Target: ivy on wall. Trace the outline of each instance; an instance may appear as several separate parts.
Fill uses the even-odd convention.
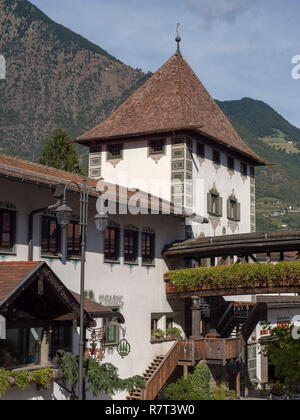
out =
[[[300,260],[288,262],[280,262],[276,264],[268,263],[238,264],[227,266],[205,267],[199,268],[175,270],[168,272],[168,277],[173,286],[177,289],[193,289],[201,287],[217,288],[250,287],[273,287],[293,285],[300,285]]]

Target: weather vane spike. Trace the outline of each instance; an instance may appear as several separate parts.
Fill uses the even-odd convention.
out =
[[[180,23],[177,23],[177,27],[176,29],[177,35],[175,41],[176,39],[177,44],[177,48],[176,55],[182,56],[181,55],[180,47],[181,37],[179,35],[179,29]]]

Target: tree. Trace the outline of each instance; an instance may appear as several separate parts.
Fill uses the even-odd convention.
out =
[[[207,365],[203,364],[198,364],[195,368],[193,373],[188,374],[187,378],[180,378],[176,383],[169,385],[166,389],[165,395],[168,400],[212,400],[210,386],[211,373]]]
[[[74,144],[70,143],[70,136],[64,129],[58,128],[52,135],[52,137],[47,139],[39,160],[39,163],[59,169],[79,174],[84,176],[84,170],[80,164],[79,156],[75,148]]]
[[[88,384],[88,391],[91,391],[96,398],[101,393],[110,395],[114,395],[118,392],[124,391],[131,392],[136,388],[145,389],[145,379],[138,375],[125,379],[121,379],[118,374],[118,369],[110,363],[100,364],[96,359],[88,359],[86,358],[84,362],[84,377]],[[59,350],[55,358],[54,362],[63,374],[63,383],[71,385],[72,390],[71,395],[71,399],[75,399],[75,393],[78,380],[78,370],[79,368],[78,357],[70,353]]]
[[[299,335],[292,334],[298,329],[292,325],[288,328],[278,328],[270,329],[270,324],[266,324],[263,328],[271,330],[271,334],[262,352],[269,359],[269,363],[275,367],[275,375],[282,386],[285,393],[295,393],[300,391],[300,340]]]

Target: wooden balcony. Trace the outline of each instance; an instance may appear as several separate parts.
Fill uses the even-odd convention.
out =
[[[188,340],[178,340],[178,365],[189,365],[194,366],[198,361],[202,360],[209,364],[225,364],[226,360],[234,359],[238,358],[241,352],[240,343],[240,338],[228,339],[212,339],[204,338],[206,339]]]

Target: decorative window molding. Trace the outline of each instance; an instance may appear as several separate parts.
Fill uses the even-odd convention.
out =
[[[159,139],[155,140],[150,140],[148,144],[148,156],[152,158],[156,163],[164,156],[166,155],[166,140],[164,139]]]
[[[122,160],[123,160],[124,151],[123,147],[123,143],[120,143],[116,144],[111,144],[107,145],[107,162],[111,163],[114,167],[115,166]]]
[[[210,215],[218,217],[222,217],[223,213],[223,200],[222,198],[215,187],[213,187],[209,192],[207,195],[207,211]]]
[[[1,202],[0,200],[0,209],[3,210],[9,210],[16,211],[16,206],[14,204],[7,202]]]
[[[241,207],[239,202],[238,204],[237,198],[233,195],[232,195],[228,198],[227,203],[227,218],[232,221],[239,222],[241,219]]]

